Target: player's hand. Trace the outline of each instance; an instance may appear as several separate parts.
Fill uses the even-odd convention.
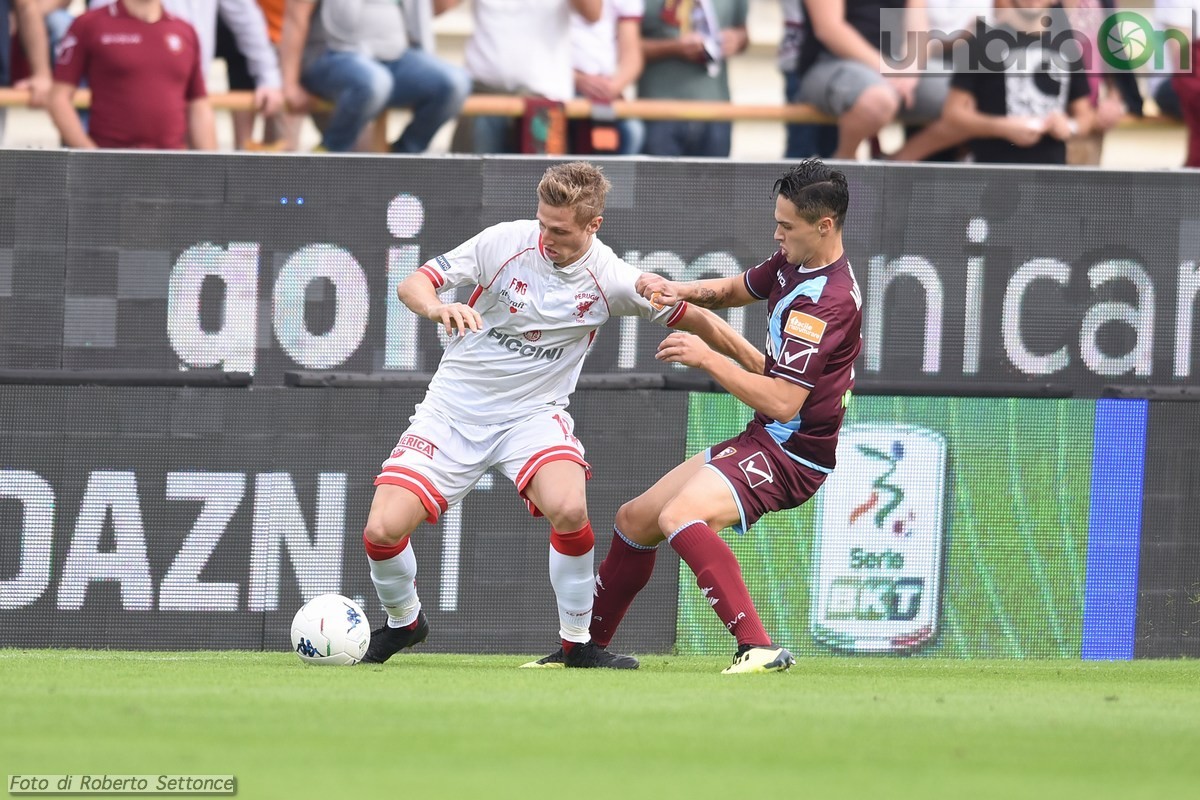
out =
[[[691,32],[678,37],[678,45],[681,59],[705,65],[708,59],[704,36],[698,33]]]
[[[30,94],[29,99],[29,108],[42,108],[47,105],[53,81],[50,72],[31,76],[14,84],[14,88],[28,90]]]
[[[258,87],[254,94],[254,105],[256,110],[264,116],[273,116],[284,109],[284,96],[280,89],[272,87]]]
[[[698,336],[682,332],[674,332],[669,335],[659,344],[655,359],[669,363],[678,363],[695,368],[703,368],[703,363],[716,353]]]
[[[429,319],[442,325],[448,335],[452,335],[456,329],[461,337],[468,331],[480,332],[483,327],[483,322],[480,314],[468,305],[461,303],[450,303],[433,307],[429,314]]]
[[[620,92],[617,88],[615,82],[609,77],[601,75],[594,75],[575,71],[575,84],[577,93],[591,100],[603,103],[609,103],[620,97]]]
[[[294,84],[285,84],[283,88],[283,95],[285,102],[287,112],[295,114],[301,114],[307,112],[310,106],[310,97],[298,82]]]
[[[648,300],[658,309],[668,306],[675,306],[682,298],[680,285],[666,279],[661,276],[651,273],[643,273],[635,283],[635,289],[640,295]]]
[[[1031,147],[1039,142],[1046,131],[1046,121],[1035,117],[1014,116],[1004,118],[1003,134],[1005,139],[1019,147]]]
[[[1046,120],[1046,133],[1058,140],[1065,141],[1070,138],[1071,134],[1068,118],[1065,114],[1055,111],[1047,115]]]
[[[915,104],[916,92],[919,80],[918,76],[898,73],[885,76],[888,83],[898,96],[901,102],[901,107],[905,109],[912,109]]]
[[[1110,95],[1098,101],[1095,118],[1095,127],[1100,131],[1107,131],[1116,126],[1128,111],[1120,98]]]

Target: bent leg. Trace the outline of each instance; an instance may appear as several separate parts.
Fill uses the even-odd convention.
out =
[[[740,567],[732,551],[715,531],[734,525],[741,519],[738,501],[733,495],[730,485],[713,469],[703,468],[665,506],[659,516],[659,526],[667,533],[668,541],[695,574],[698,586],[714,610],[741,647],[759,647],[769,645],[770,640],[743,579]]]
[[[381,483],[376,490],[363,536],[373,582],[380,600],[388,612],[389,622],[394,628],[412,624],[421,610],[415,587],[416,563],[409,540],[410,535],[428,514],[420,498],[407,488]]]
[[[653,574],[658,544],[665,538],[658,527],[658,517],[663,507],[705,464],[705,453],[700,453],[674,468],[641,495],[621,506],[615,520],[612,542],[597,574],[590,631],[594,641],[601,646],[608,646],[636,596],[648,583]]]

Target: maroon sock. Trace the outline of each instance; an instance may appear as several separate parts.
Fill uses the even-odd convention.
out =
[[[611,546],[598,571],[590,632],[593,641],[602,646],[608,646],[637,593],[647,584],[653,572],[657,548],[640,546],[628,541],[615,527]]]
[[[696,575],[697,584],[714,610],[731,633],[735,636],[739,645],[761,646],[770,644],[770,639],[764,628],[742,577],[740,567],[732,551],[716,532],[702,521],[694,521],[680,529],[667,540]]]

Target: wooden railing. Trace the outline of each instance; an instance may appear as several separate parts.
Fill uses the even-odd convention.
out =
[[[591,100],[576,98],[563,103],[564,116],[569,119],[588,119],[602,111],[610,117],[649,120],[669,120],[801,123],[833,123],[835,119],[806,104],[749,104],[710,101],[652,100],[615,101],[611,106],[598,108]],[[526,99],[518,96],[476,94],[468,97],[461,112],[462,116],[521,116],[526,108]],[[244,90],[210,95],[209,99],[214,109],[225,111],[253,110],[253,93]],[[1128,115],[1118,124],[1118,128],[1179,127],[1183,124],[1174,118],[1154,115],[1139,117]],[[29,95],[27,91],[0,87],[0,107],[19,107],[28,105]],[[374,138],[379,150],[386,150],[386,127],[387,115],[386,111],[375,121]],[[76,90],[73,101],[76,108],[87,108],[90,104],[90,92],[86,89]],[[312,110],[327,110],[331,107],[326,101],[313,97]]]

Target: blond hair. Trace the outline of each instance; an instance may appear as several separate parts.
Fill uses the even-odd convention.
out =
[[[547,169],[537,187],[539,199],[547,205],[558,208],[568,207],[574,209],[576,221],[584,225],[603,213],[605,206],[605,199],[611,184],[598,167],[586,162],[578,161],[553,165]]]

